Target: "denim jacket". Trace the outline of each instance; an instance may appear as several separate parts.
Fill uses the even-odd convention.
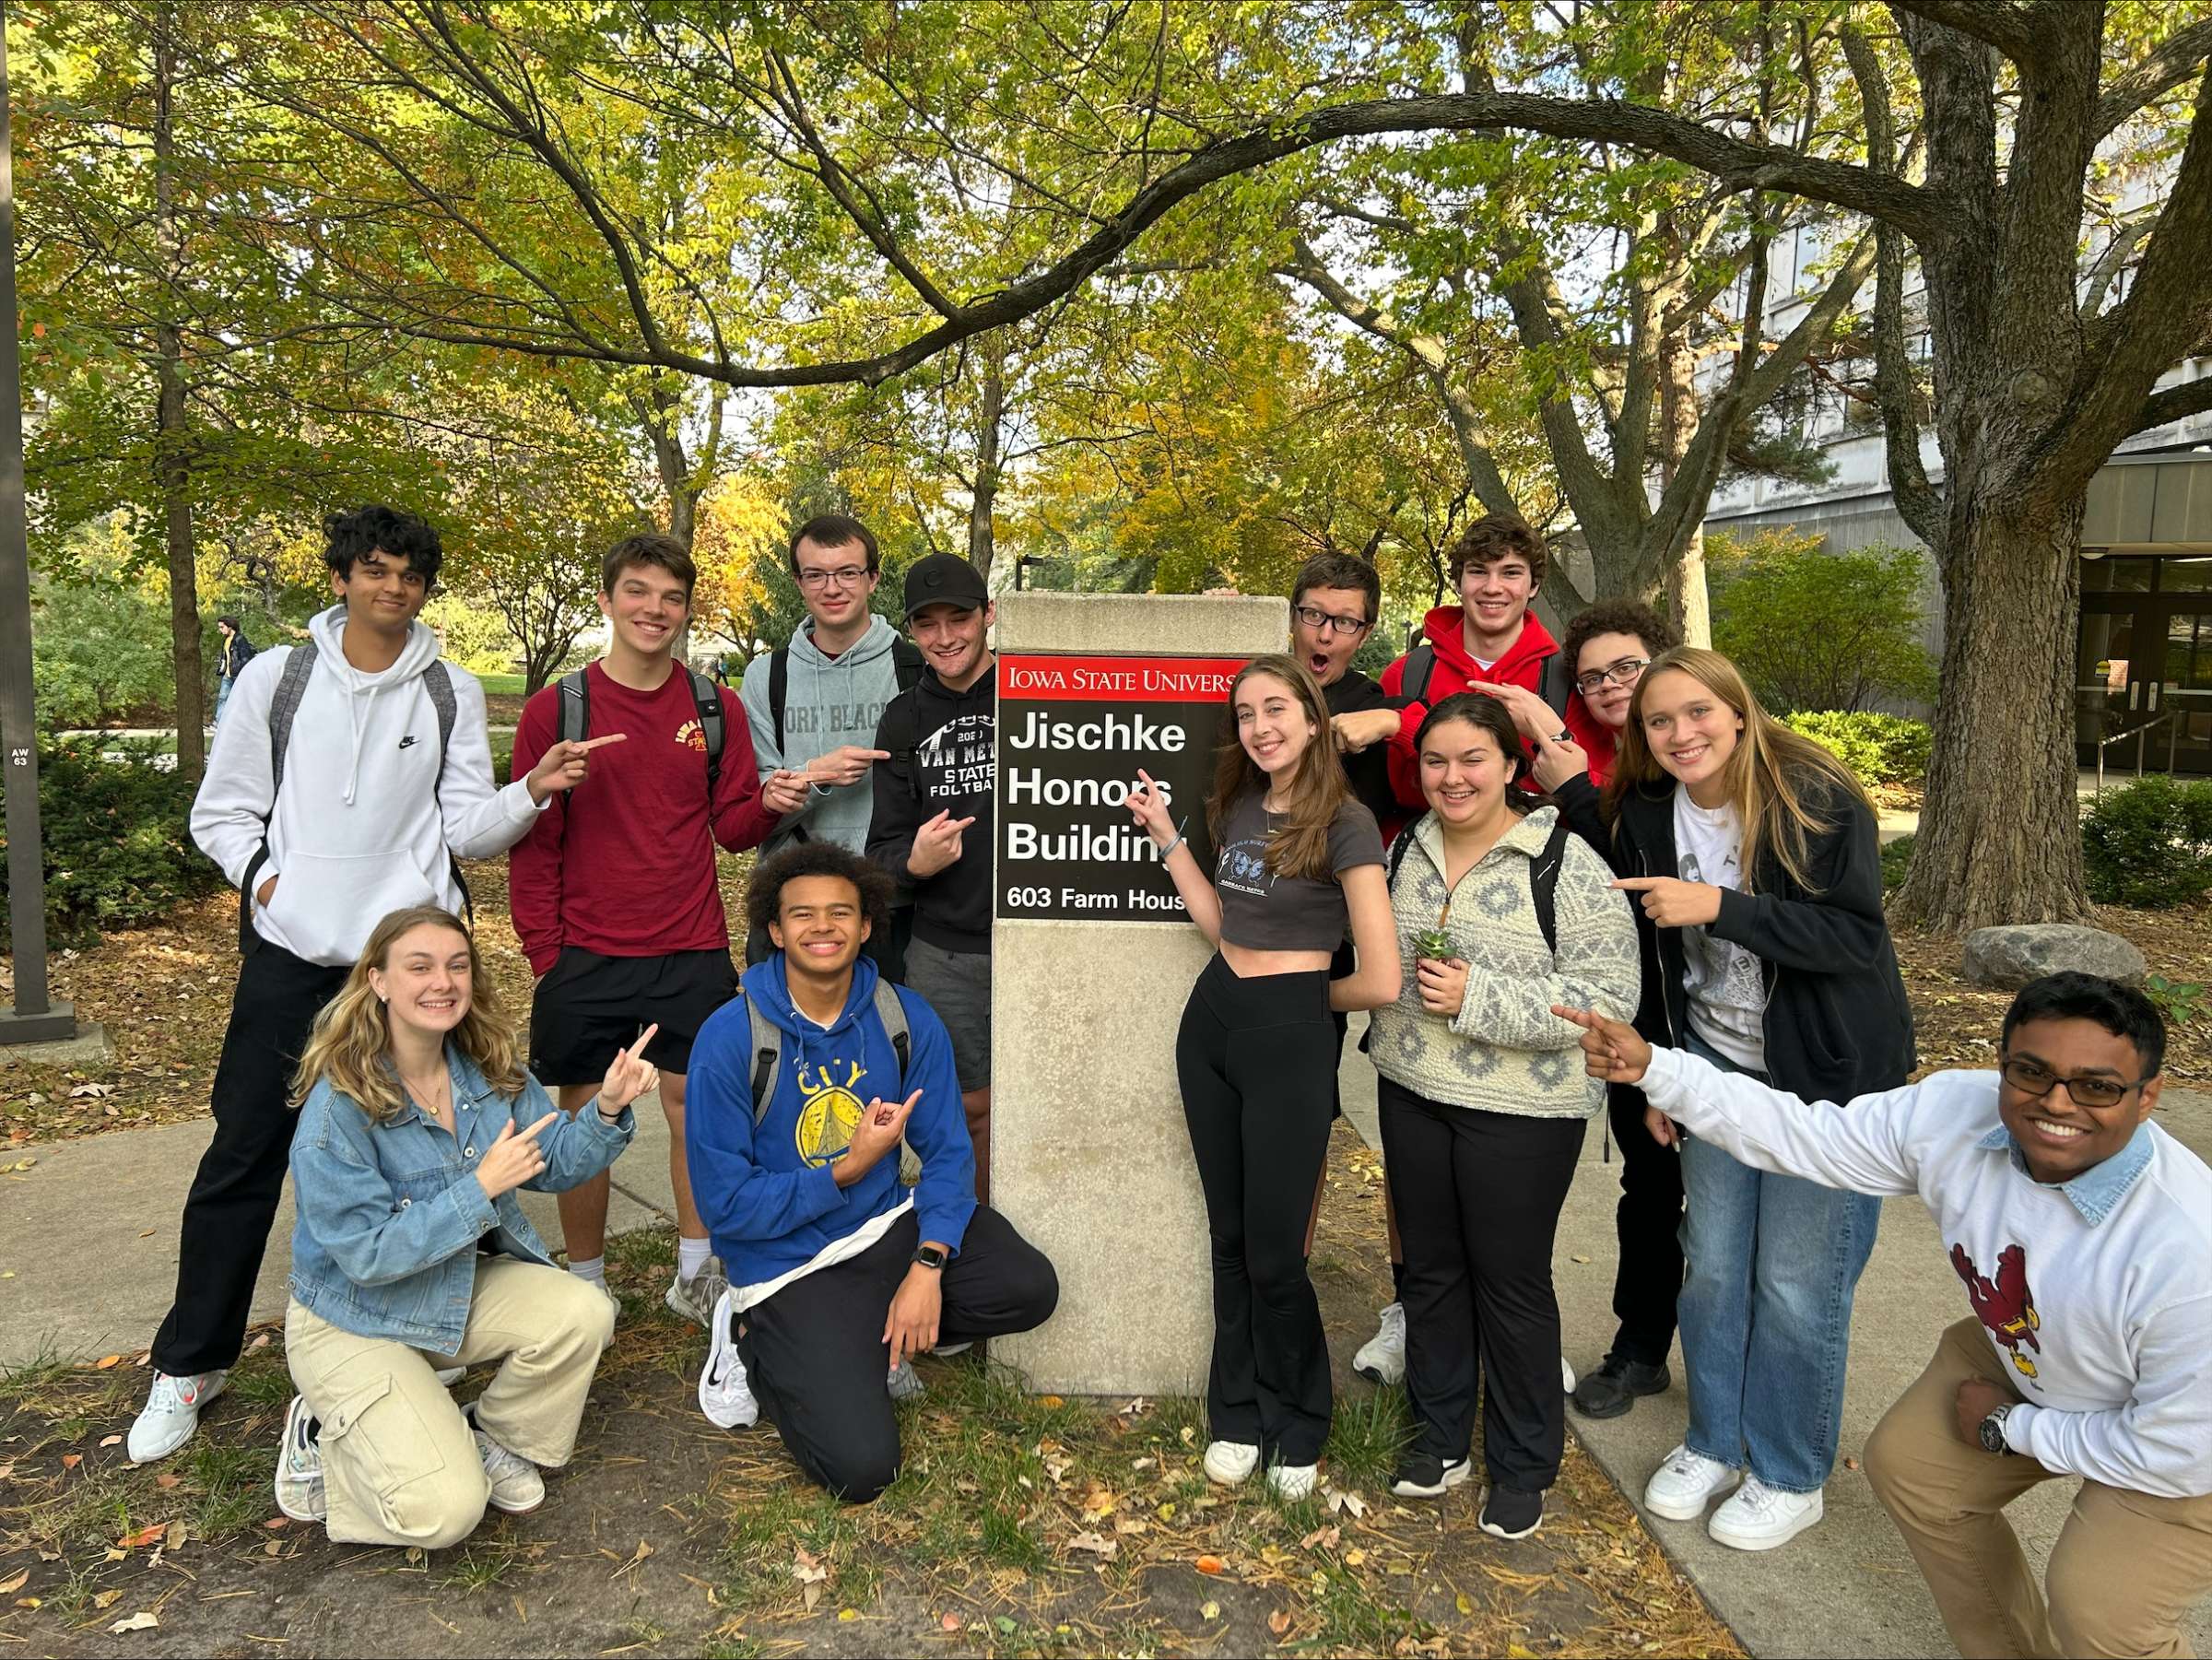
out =
[[[353,1101],[320,1080],[302,1105],[290,1152],[296,1210],[289,1290],[299,1302],[333,1324],[361,1336],[392,1339],[446,1356],[457,1352],[468,1320],[478,1245],[528,1262],[549,1265],[549,1254],[524,1215],[513,1189],[489,1201],[474,1173],[504,1125],[512,1121],[519,1132],[556,1109],[534,1077],[512,1102],[494,1092],[477,1066],[449,1047],[447,1054],[456,1134],[450,1136],[410,1099],[393,1121],[379,1125]],[[563,1192],[605,1171],[631,1140],[636,1121],[627,1106],[612,1126],[600,1117],[595,1101],[571,1119],[561,1114],[537,1136],[547,1169],[524,1186],[542,1192]]]

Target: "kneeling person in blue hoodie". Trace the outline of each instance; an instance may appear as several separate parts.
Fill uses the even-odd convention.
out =
[[[1059,1289],[1053,1266],[1000,1215],[975,1201],[974,1161],[944,1024],[913,991],[890,986],[911,1034],[902,1058],[877,1007],[878,972],[860,953],[872,932],[886,926],[889,880],[866,860],[830,842],[807,842],[762,862],[748,890],[748,922],[768,931],[778,953],[745,971],[742,995],[708,1018],[694,1043],[686,1140],[694,1195],[731,1280],[701,1383],[701,1404],[724,1426],[755,1421],[757,1392],[799,1466],[842,1500],[869,1502],[898,1475],[899,1428],[888,1383],[913,1354],[1036,1327],[1053,1313]],[[754,1010],[781,1034],[764,1110],[754,1105]],[[923,1162],[919,1183],[907,1189],[898,1176],[902,1136]]]

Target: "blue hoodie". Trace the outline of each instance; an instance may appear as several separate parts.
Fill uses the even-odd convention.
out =
[[[689,1064],[685,1131],[693,1196],[734,1286],[759,1285],[802,1266],[826,1247],[903,1203],[895,1151],[848,1187],[838,1186],[832,1169],[870,1099],[902,1100],[895,1049],[872,1007],[878,971],[865,955],[857,960],[845,1008],[827,1030],[798,1012],[790,999],[784,958],[780,952],[744,972],[743,994],[708,1018],[694,1044]],[[905,1136],[924,1163],[913,1196],[922,1240],[943,1242],[957,1254],[975,1205],[974,1163],[948,1037],[940,1020],[918,995],[898,987],[912,1035],[904,1094],[921,1089]],[[768,1112],[756,1128],[750,1083],[754,1062],[747,997],[785,1034]]]

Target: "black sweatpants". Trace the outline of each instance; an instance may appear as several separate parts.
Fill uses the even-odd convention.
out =
[[[753,1391],[774,1422],[788,1452],[807,1475],[840,1499],[868,1503],[897,1478],[900,1454],[896,1408],[888,1395],[888,1352],[883,1335],[888,1305],[908,1273],[920,1239],[917,1217],[910,1209],[873,1245],[855,1257],[806,1275],[745,1313],[738,1346]],[[1057,1303],[1058,1283],[1052,1264],[997,1212],[980,1206],[973,1213],[958,1253],[941,1272],[940,1346],[1031,1330],[1049,1318]]]
[[[350,968],[317,965],[258,938],[243,959],[211,1095],[216,1129],[189,1191],[182,1221],[176,1297],[152,1344],[152,1364],[162,1372],[180,1376],[229,1367],[239,1357],[253,1290],[283,1187],[297,1114],[287,1103],[290,1082],[317,1012],[343,987]]]
[[[1335,1099],[1336,1034],[1328,1016],[1326,970],[1240,980],[1218,954],[1202,972],[1186,1005],[1177,1041],[1177,1069],[1186,1120],[1207,1210],[1214,1289],[1215,1337],[1207,1389],[1211,1437],[1260,1447],[1263,1461],[1302,1466],[1317,1463],[1327,1437],[1332,1404],[1331,1374],[1321,1315],[1303,1252],[1305,1230],[1326,1153]]]
[[[1480,1360],[1486,1472],[1492,1486],[1530,1493],[1546,1491],[1556,1478],[1565,1440],[1564,1397],[1559,1386],[1560,1324],[1551,1270],[1555,1232],[1586,1128],[1580,1119],[1526,1117],[1436,1103],[1381,1077],[1378,1086],[1385,1167],[1406,1252],[1406,1388],[1418,1426],[1415,1448],[1448,1463],[1468,1456]]]
[[[1616,1212],[1619,1254],[1612,1305],[1619,1324],[1609,1353],[1614,1358],[1652,1365],[1665,1364],[1675,1338],[1677,1301],[1685,1276],[1680,1233],[1684,1212],[1684,1188],[1678,1152],[1653,1140],[1644,1124],[1645,1097],[1639,1089],[1610,1085],[1607,1101],[1613,1139],[1621,1158],[1621,1196]]]

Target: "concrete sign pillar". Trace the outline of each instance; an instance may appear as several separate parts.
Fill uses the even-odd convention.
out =
[[[1171,880],[1123,804],[1140,767],[1168,786],[1177,817],[1205,855],[1204,802],[1229,679],[1252,656],[1284,649],[1289,625],[1284,599],[1016,593],[998,600],[999,695],[994,957],[993,1204],[1053,1262],[1062,1284],[1058,1313],[1039,1331],[993,1340],[993,1357],[1018,1369],[1036,1392],[1103,1395],[1202,1395],[1212,1333],[1210,1256],[1201,1193],[1182,1117],[1172,1052],[1184,1001],[1211,948],[1187,919]]]

